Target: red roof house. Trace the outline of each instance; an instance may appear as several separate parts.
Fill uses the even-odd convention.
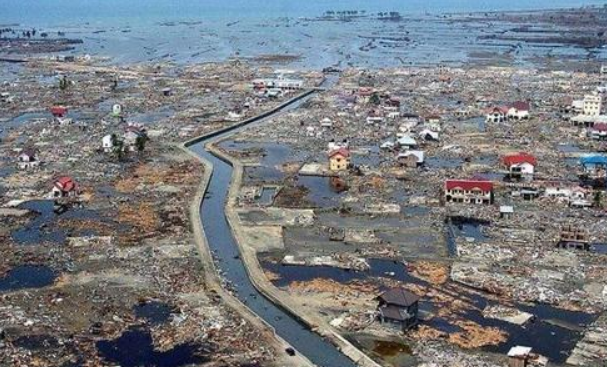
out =
[[[521,120],[530,118],[530,105],[528,102],[518,101],[511,104],[507,115],[508,119]]]
[[[53,185],[53,197],[59,197],[74,196],[78,194],[79,188],[78,184],[69,176],[63,176],[56,179]]]
[[[523,152],[511,154],[502,157],[502,161],[505,166],[510,167],[514,165],[519,165],[525,163],[532,164],[530,165],[537,166],[537,160],[534,156]]]
[[[329,169],[332,171],[343,171],[348,169],[350,164],[349,159],[350,154],[349,150],[341,146],[340,148],[332,150],[329,154]]]
[[[593,127],[592,126],[592,130],[600,132],[607,132],[607,123],[595,123]]]
[[[446,191],[449,191],[457,189],[468,191],[479,190],[483,192],[491,192],[493,189],[493,184],[491,181],[481,180],[446,180],[445,187]]]
[[[362,97],[369,97],[374,93],[374,89],[373,88],[365,87],[360,87],[358,90],[358,95]]]
[[[493,204],[493,182],[480,179],[471,179],[469,180],[446,180],[445,184],[444,197],[446,202],[473,204]]]
[[[530,180],[533,178],[534,172],[537,165],[537,159],[533,156],[527,153],[522,152],[518,153],[505,155],[501,160],[505,168],[509,170],[511,179],[512,178]]]
[[[508,113],[509,109],[508,107],[502,106],[495,106],[497,107],[488,108],[485,112],[487,113],[485,114],[490,114],[497,113],[505,115]]]
[[[66,107],[62,106],[54,106],[50,108],[50,111],[54,117],[65,117],[65,114],[66,116],[68,110]]]
[[[343,147],[336,149],[329,152],[329,158],[331,158],[335,156],[340,155],[345,158],[348,158],[350,155],[350,153],[348,149]]]
[[[519,101],[518,101],[511,104],[510,107],[515,109],[519,111],[528,111],[530,110],[530,106],[529,102]]]

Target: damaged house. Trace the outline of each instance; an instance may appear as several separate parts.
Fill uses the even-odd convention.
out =
[[[131,151],[136,151],[138,142],[140,139],[147,139],[147,133],[144,127],[136,124],[131,124],[126,127],[123,135],[123,139],[125,148]]]
[[[25,170],[39,167],[40,162],[38,157],[38,153],[35,149],[31,148],[24,148],[18,156],[18,165],[19,169]]]
[[[606,176],[607,168],[607,157],[600,155],[591,155],[589,156],[583,157],[580,159],[580,163],[585,174],[592,178],[602,178]]]
[[[591,127],[588,132],[588,136],[593,139],[596,140],[607,140],[607,123],[596,123]]]
[[[390,323],[404,330],[410,329],[418,324],[418,310],[419,296],[416,295],[402,288],[394,288],[380,295],[377,299],[379,302],[378,306],[379,318],[382,323]]]
[[[424,164],[424,152],[416,150],[409,150],[411,151],[402,152],[398,154],[397,159],[398,163],[403,167],[414,168],[418,167]]]
[[[62,106],[54,106],[49,109],[54,118],[62,118],[66,117],[68,110],[66,107]]]
[[[59,198],[74,197],[78,196],[80,191],[79,186],[74,180],[74,179],[68,176],[63,176],[58,178],[54,181],[52,190],[51,194],[53,198]]]
[[[496,107],[489,109],[486,113],[486,122],[491,123],[501,123],[506,121],[508,112],[509,109],[505,107]]]

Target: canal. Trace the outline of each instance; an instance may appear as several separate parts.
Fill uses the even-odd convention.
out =
[[[337,350],[331,343],[309,329],[292,315],[265,298],[254,286],[249,278],[244,264],[239,255],[239,249],[232,233],[225,214],[225,206],[232,177],[233,169],[231,165],[206,150],[204,144],[224,138],[245,126],[240,125],[233,129],[217,134],[213,134],[189,147],[192,151],[212,164],[213,170],[205,197],[200,208],[203,227],[206,235],[209,246],[215,257],[217,268],[232,285],[237,297],[255,313],[263,319],[275,329],[276,333],[316,365],[328,367],[355,367],[354,362]],[[247,125],[260,124],[277,115],[296,109],[313,95],[313,93],[286,106],[272,114],[248,121]]]

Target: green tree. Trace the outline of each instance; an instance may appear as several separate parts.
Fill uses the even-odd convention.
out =
[[[118,76],[114,77],[111,83],[110,88],[111,91],[114,92],[117,90],[118,86]]]
[[[66,90],[68,87],[69,86],[69,82],[66,76],[65,75],[60,79],[59,86],[61,90]]]
[[[143,152],[148,139],[147,136],[138,136],[135,141],[135,145],[136,147],[138,152],[141,153]]]
[[[375,105],[379,105],[381,102],[378,92],[377,94],[376,92],[372,94],[369,100],[370,102],[371,103]]]
[[[112,134],[111,138],[112,144],[112,152],[118,161],[122,161],[123,160],[125,155],[124,146],[124,142],[117,137],[116,134]]]
[[[602,192],[600,191],[596,191],[594,195],[594,203],[595,207],[600,208],[602,208],[602,203],[603,199]]]

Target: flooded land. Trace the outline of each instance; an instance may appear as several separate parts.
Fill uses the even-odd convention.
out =
[[[155,21],[152,26],[113,19],[105,24],[80,20],[42,25],[8,22],[0,27],[0,357],[0,366],[156,366],[392,367],[425,366],[602,366],[607,358],[607,121],[604,99],[607,67],[603,66],[607,9],[589,5],[582,8],[535,11],[415,12],[309,9],[294,17]]]

